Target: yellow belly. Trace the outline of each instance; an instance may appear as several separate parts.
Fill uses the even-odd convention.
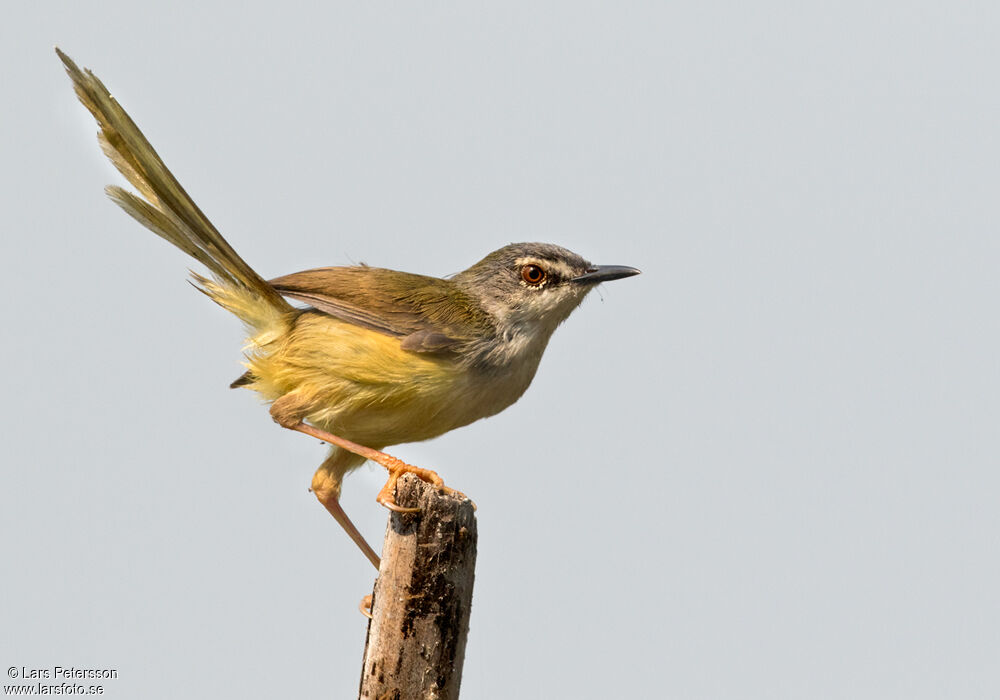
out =
[[[454,357],[401,350],[399,339],[344,322],[326,315],[310,313],[298,317],[289,331],[261,346],[252,346],[247,365],[256,381],[250,386],[270,401],[294,392],[309,407],[304,419],[339,436],[376,448],[401,443],[428,439],[502,410],[518,398],[530,382],[534,367],[523,378],[514,376],[486,376],[457,362]]]

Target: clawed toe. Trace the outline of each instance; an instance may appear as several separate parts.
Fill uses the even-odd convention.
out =
[[[372,594],[368,594],[361,599],[358,608],[361,613],[370,620],[373,619],[372,614],[373,598]]]
[[[393,498],[391,499],[380,496],[376,500],[382,506],[394,512],[401,513],[418,513],[421,509],[417,507],[406,507],[398,505]]]
[[[413,474],[422,480],[435,486],[442,493],[469,501],[476,510],[475,504],[463,493],[445,485],[443,479],[434,471],[413,466],[392,457],[391,462],[387,460],[380,462],[389,472],[389,478],[379,493],[376,499],[378,503],[390,510],[401,513],[415,513],[420,512],[420,508],[399,506],[396,502],[395,497],[396,485],[400,476],[407,473]]]
[[[443,483],[439,485],[439,490],[446,495],[458,498],[469,502],[472,506],[474,510],[479,510],[475,503],[475,502],[462,492],[446,486]]]

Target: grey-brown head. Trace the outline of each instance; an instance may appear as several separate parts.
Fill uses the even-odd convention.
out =
[[[484,307],[497,322],[502,335],[526,334],[545,343],[552,332],[582,301],[586,294],[600,283],[639,274],[639,270],[631,267],[595,265],[569,250],[552,244],[540,243],[518,243],[506,246],[490,254],[468,269],[454,276],[451,280],[465,292],[479,299]]]

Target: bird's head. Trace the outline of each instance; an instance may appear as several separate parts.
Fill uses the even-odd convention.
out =
[[[502,326],[527,330],[534,328],[548,335],[581,303],[586,294],[600,283],[639,274],[639,270],[631,267],[595,265],[569,250],[552,244],[540,243],[518,243],[506,246],[488,255],[476,264],[451,278],[463,291],[480,300],[483,306]]]

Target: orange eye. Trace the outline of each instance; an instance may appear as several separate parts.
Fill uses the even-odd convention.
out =
[[[523,266],[521,269],[521,275],[523,280],[530,285],[539,285],[546,279],[546,272],[538,265],[529,264]]]

